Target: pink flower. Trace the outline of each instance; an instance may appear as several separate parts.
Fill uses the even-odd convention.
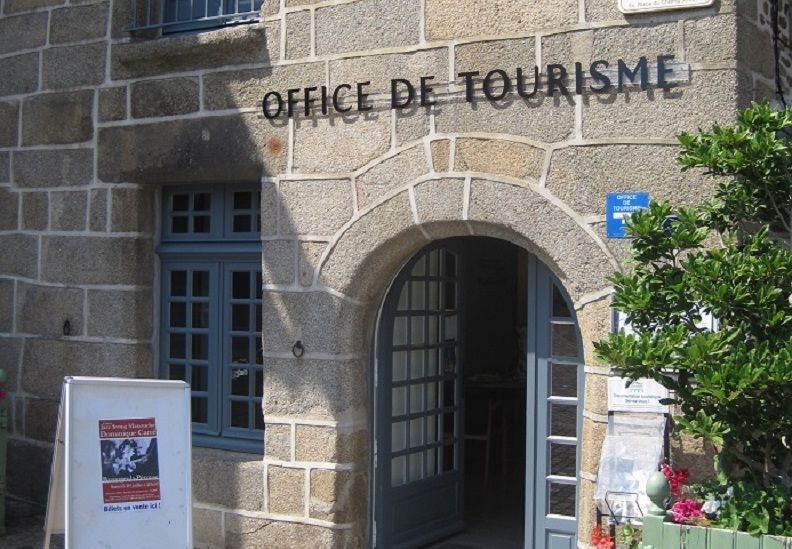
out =
[[[6,398],[6,393],[4,391],[0,390],[0,401]]]
[[[677,523],[681,523],[688,519],[702,516],[701,510],[702,504],[689,498],[686,498],[675,503],[672,507],[673,520]]]

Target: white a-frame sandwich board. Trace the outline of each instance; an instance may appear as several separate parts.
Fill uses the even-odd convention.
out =
[[[66,549],[159,549],[192,549],[190,390],[186,383],[179,381],[77,377],[66,377],[63,384],[47,511],[45,549],[49,549],[51,534],[64,533]]]

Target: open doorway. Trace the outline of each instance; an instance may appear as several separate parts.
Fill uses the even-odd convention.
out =
[[[528,252],[506,241],[478,238],[465,241],[465,264],[461,274],[460,297],[463,305],[461,346],[464,359],[463,387],[464,531],[430,546],[437,549],[498,547],[504,549],[520,549],[524,548],[526,411],[527,371],[526,366],[527,282]]]
[[[556,277],[534,256],[509,242],[488,238],[464,237],[439,241],[423,249],[405,265],[385,300],[378,330],[376,397],[375,535],[377,547],[432,548],[575,548],[578,456],[582,383],[579,336],[571,305]]]

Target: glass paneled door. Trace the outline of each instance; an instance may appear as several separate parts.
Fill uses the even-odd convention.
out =
[[[415,258],[403,269],[386,301],[380,334],[381,356],[378,369],[377,480],[377,547],[417,547],[462,529],[461,412],[459,272],[461,268],[459,252],[452,246],[439,246],[425,251]]]
[[[528,276],[528,383],[526,448],[527,462],[526,480],[525,547],[539,549],[574,549],[577,545],[577,518],[579,453],[582,419],[583,373],[579,334],[572,305],[557,278],[534,255],[529,255]]]

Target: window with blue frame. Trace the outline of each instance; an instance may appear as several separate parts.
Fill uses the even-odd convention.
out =
[[[161,260],[160,368],[162,377],[187,381],[191,387],[193,438],[194,444],[254,452],[263,452],[263,421],[261,409],[263,382],[261,307],[262,290],[260,225],[260,189],[256,186],[203,186],[197,187],[170,187],[163,192],[162,237],[158,250]]]
[[[191,31],[238,24],[251,23],[259,20],[259,12],[265,0],[128,0],[132,2],[131,9],[133,20],[127,30],[132,32],[161,29],[163,33]]]

